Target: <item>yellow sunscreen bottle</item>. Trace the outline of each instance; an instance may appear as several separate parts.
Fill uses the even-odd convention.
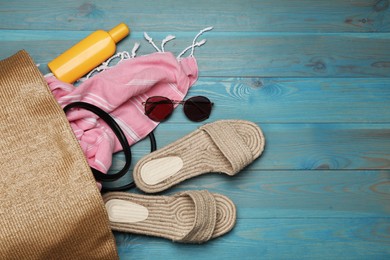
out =
[[[49,63],[48,66],[53,74],[61,81],[69,83],[73,83],[96,67],[115,53],[116,49],[116,43],[118,42],[128,35],[130,31],[126,24],[122,23],[107,32],[100,30],[94,32],[82,40]]]

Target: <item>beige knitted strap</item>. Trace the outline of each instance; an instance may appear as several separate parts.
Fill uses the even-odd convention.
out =
[[[202,174],[213,172],[225,173],[229,175],[234,175],[262,154],[265,146],[265,139],[261,128],[255,123],[243,120],[220,120],[205,125],[186,135],[172,143],[149,154],[140,159],[134,167],[133,176],[135,182],[138,188],[147,193],[153,193],[163,191],[170,187],[183,181]]]
[[[224,155],[231,165],[233,171],[228,175],[233,175],[243,168],[249,164],[254,160],[252,151],[250,149],[247,144],[243,141],[241,136],[236,132],[235,128],[231,127],[228,123],[222,124],[207,124],[201,127],[200,129],[206,132],[210,136],[214,143]]]
[[[187,191],[167,196],[145,195],[123,192],[109,192],[103,195],[103,197],[108,213],[112,229],[116,231],[167,238],[174,241],[188,243],[202,243],[212,238],[218,237],[228,232],[234,227],[236,219],[236,209],[234,204],[230,199],[223,195],[204,191]]]
[[[203,191],[188,191],[181,194],[186,195],[191,197],[195,205],[195,219],[194,224],[192,228],[189,233],[182,238],[181,241],[186,242],[194,242],[201,243],[209,240],[212,236],[216,223],[216,202],[212,194],[205,190]]]
[[[101,197],[82,151],[61,108],[52,95],[44,79],[33,61],[25,51],[20,51],[15,55],[0,62],[0,206],[0,259],[117,259],[116,246]]]

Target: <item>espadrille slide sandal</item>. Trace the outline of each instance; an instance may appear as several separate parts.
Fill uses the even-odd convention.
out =
[[[144,157],[136,164],[133,173],[134,180],[138,188],[147,193],[153,193],[162,191],[187,179],[209,172],[222,172],[232,176],[260,156],[264,148],[265,139],[261,129],[254,123],[242,120],[222,120],[207,124],[167,146],[155,151]]]
[[[190,243],[203,243],[212,238],[218,237],[226,233],[232,229],[235,224],[236,218],[236,208],[232,201],[223,195],[211,193],[205,190],[203,191],[189,191],[177,193],[171,196],[162,196],[144,195],[122,192],[116,192],[106,193],[103,197],[108,214],[111,227],[112,230],[131,233],[153,236],[166,238],[177,242]]]

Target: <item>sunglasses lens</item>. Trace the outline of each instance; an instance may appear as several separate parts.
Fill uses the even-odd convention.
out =
[[[145,113],[148,117],[154,121],[160,122],[165,120],[169,117],[173,110],[173,104],[170,99],[164,97],[156,96],[154,97],[149,97],[145,103]]]
[[[207,98],[202,96],[196,96],[187,100],[184,104],[184,112],[187,117],[191,120],[197,122],[202,121],[206,119],[210,116],[212,105],[211,101]]]

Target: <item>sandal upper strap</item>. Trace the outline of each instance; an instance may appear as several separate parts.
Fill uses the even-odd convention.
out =
[[[229,162],[232,168],[232,172],[226,172],[230,175],[234,175],[254,160],[252,152],[242,138],[242,137],[236,130],[236,129],[227,122],[221,122],[217,124],[213,123],[205,125],[199,128],[206,132],[211,138],[215,144]]]
[[[212,236],[213,232],[215,228],[217,216],[216,203],[215,199],[211,193],[206,190],[201,191],[187,191],[179,194],[182,196],[184,195],[189,196],[193,200],[195,207],[195,218],[194,223],[192,229],[180,240],[183,242],[192,242],[202,243],[209,240]]]

